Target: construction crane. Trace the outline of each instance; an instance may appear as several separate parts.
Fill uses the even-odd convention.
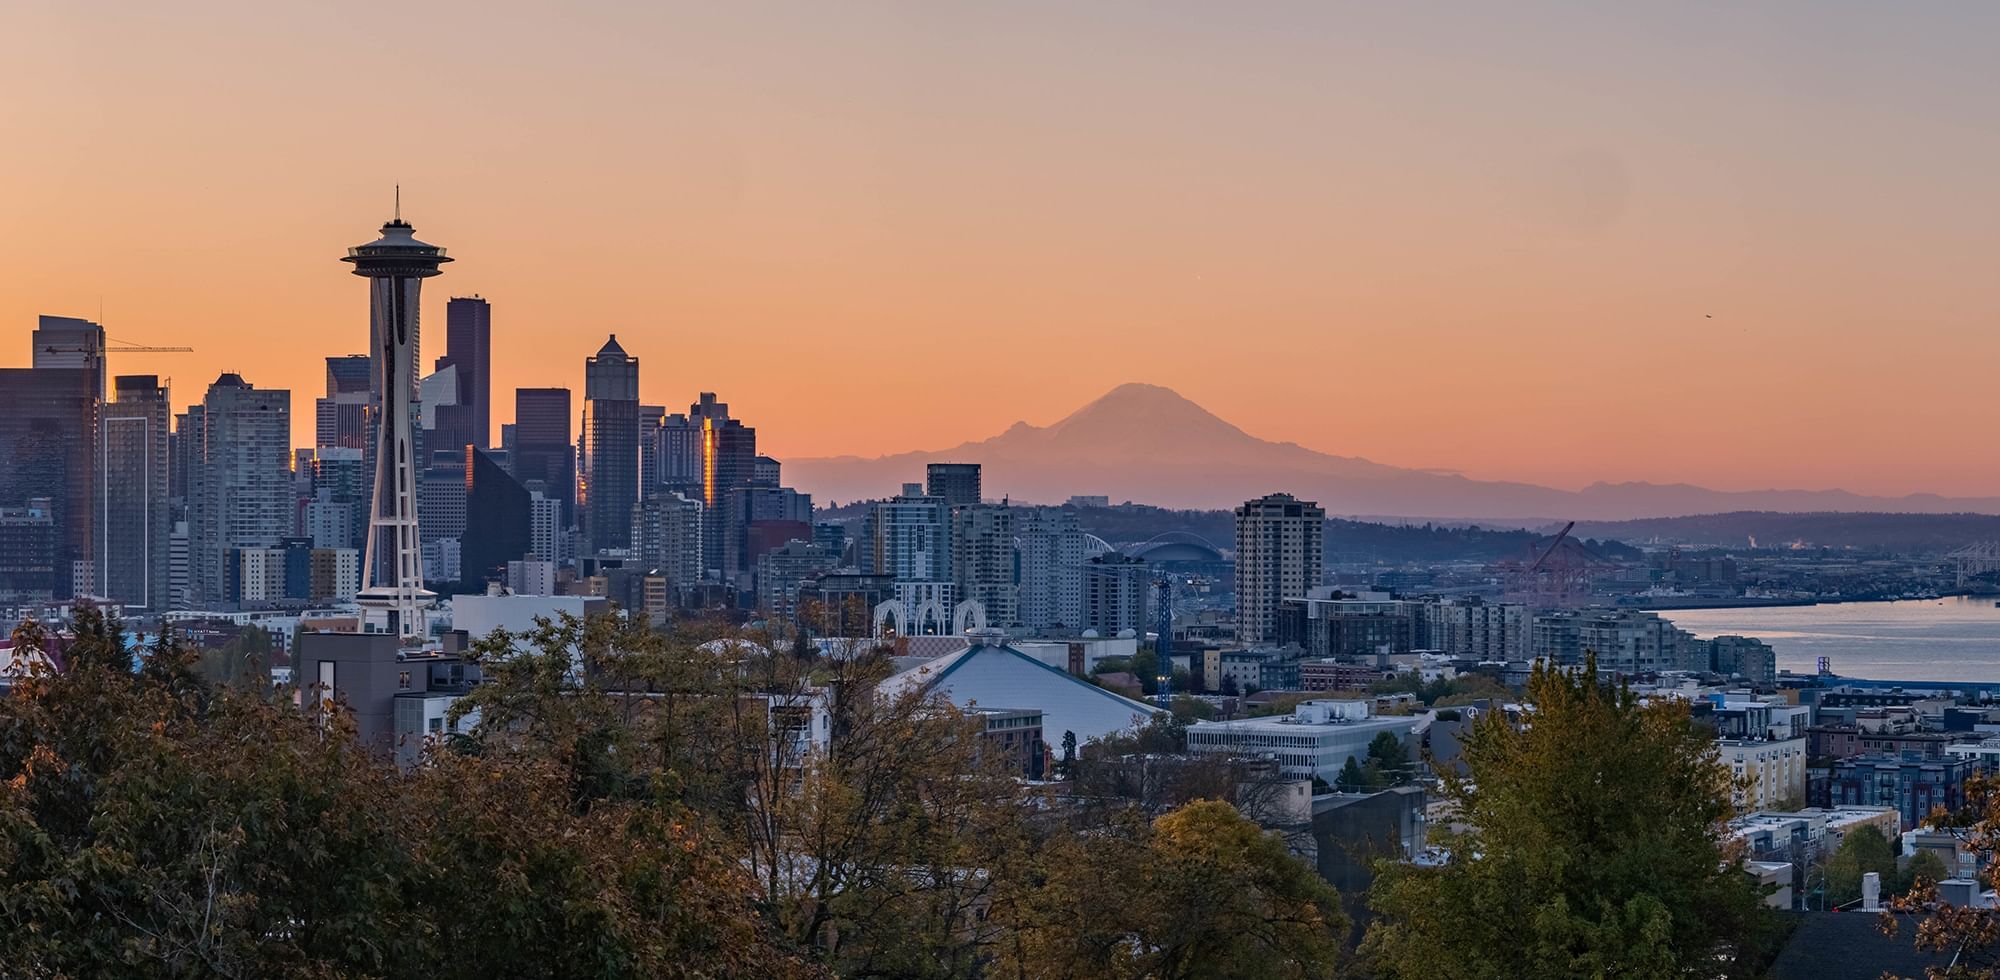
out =
[[[1576,522],[1572,519],[1554,538],[1548,548],[1528,569],[1530,573],[1539,571],[1542,567],[1568,537]]]
[[[91,347],[59,347],[52,345],[47,345],[41,348],[42,352],[51,354],[68,353],[99,354],[104,353],[184,353],[193,352],[194,348],[186,346],[154,346],[129,344],[115,340],[101,348]]]

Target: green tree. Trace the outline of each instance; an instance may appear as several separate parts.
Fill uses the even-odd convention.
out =
[[[1896,891],[1900,894],[1919,892],[1925,888],[1951,876],[1943,861],[1934,850],[1918,849],[1901,873]]]
[[[1378,734],[1371,742],[1368,749],[1368,758],[1363,768],[1363,772],[1370,789],[1380,789],[1409,782],[1411,778],[1409,754],[1401,739],[1393,733],[1385,731]]]
[[[1897,857],[1894,847],[1878,828],[1872,825],[1863,825],[1845,834],[1835,852],[1827,861],[1825,875],[1828,903],[1843,907],[1862,898],[1862,877],[1872,871],[1881,876],[1881,886],[1885,895],[1896,892],[1898,884]]]
[[[1213,800],[1190,803],[1147,823],[1128,810],[1090,838],[1060,833],[1044,843],[1033,866],[999,894],[992,914],[1009,930],[998,946],[994,976],[1013,978],[1127,977],[1154,980],[1283,980],[1334,976],[1345,922],[1336,893],[1276,838],[1239,815],[1229,804]]]
[[[1335,785],[1338,791],[1352,793],[1366,791],[1369,787],[1369,779],[1363,767],[1354,756],[1349,756],[1337,777]]]
[[[1077,762],[1077,755],[1078,743],[1074,730],[1065,730],[1061,740],[1060,772],[1064,778],[1070,777]]]
[[[1130,658],[1129,669],[1138,679],[1144,694],[1149,696],[1158,694],[1158,676],[1160,672],[1160,662],[1157,656],[1149,646],[1141,649]]]
[[[1467,775],[1443,774],[1440,790],[1468,829],[1438,838],[1449,858],[1438,867],[1385,866],[1369,897],[1378,917],[1366,936],[1363,950],[1386,978],[1649,977],[1751,976],[1767,938],[1767,915],[1751,879],[1719,849],[1719,829],[1730,813],[1731,780],[1708,735],[1692,726],[1686,706],[1670,703],[1642,704],[1627,688],[1603,684],[1592,658],[1579,672],[1538,664],[1528,687],[1533,723],[1516,728],[1498,713],[1489,714],[1462,737]]]

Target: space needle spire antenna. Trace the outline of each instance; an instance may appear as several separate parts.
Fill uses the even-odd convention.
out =
[[[364,632],[396,634],[406,645],[420,644],[428,635],[428,612],[437,596],[424,588],[418,522],[413,435],[416,427],[420,324],[419,307],[421,280],[440,274],[442,264],[451,261],[444,248],[415,239],[414,229],[400,218],[400,186],[396,186],[394,219],[383,226],[378,240],[348,249],[345,259],[355,275],[370,279],[370,410],[374,479],[361,589],[357,597]]]

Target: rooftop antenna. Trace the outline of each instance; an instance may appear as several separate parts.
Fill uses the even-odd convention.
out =
[[[398,182],[395,186],[394,222],[401,223],[400,212],[400,185]]]

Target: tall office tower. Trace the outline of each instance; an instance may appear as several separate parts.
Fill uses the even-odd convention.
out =
[[[571,391],[565,388],[517,388],[515,398],[515,443],[511,462],[515,477],[531,490],[539,489],[545,496],[561,503],[564,528],[575,524],[576,474]]]
[[[751,485],[758,487],[781,487],[781,462],[773,457],[758,454],[753,461]]]
[[[353,264],[352,274],[370,279],[371,418],[376,419],[374,446],[374,487],[363,568],[363,587],[357,598],[364,611],[364,631],[394,633],[408,642],[428,635],[426,611],[436,596],[423,588],[417,505],[416,419],[420,352],[420,293],[422,280],[440,274],[442,264],[451,260],[442,248],[415,239],[412,226],[401,220],[399,211],[382,229],[380,239],[351,249],[343,260]]]
[[[47,597],[63,600],[74,595],[76,580],[92,568],[96,542],[99,420],[98,377],[90,368],[0,368],[0,508],[27,508],[34,500],[47,500],[36,511],[45,510],[54,541]]]
[[[595,355],[585,360],[585,385],[583,471],[578,500],[587,547],[591,553],[629,547],[633,505],[638,501],[639,431],[639,361],[626,354],[613,334]]]
[[[1087,555],[1086,540],[1076,510],[1066,507],[1020,507],[1016,520],[1020,568],[1020,623],[1029,630],[1078,629],[1082,614],[1081,573]]]
[[[488,581],[504,581],[508,562],[519,561],[532,552],[532,499],[530,493],[485,451],[469,446],[463,448],[465,499],[464,533],[461,537],[461,582],[475,589]]]
[[[316,451],[313,462],[314,498],[306,504],[307,535],[313,537],[317,547],[361,550],[364,546],[367,526],[367,510],[370,499],[370,471],[367,466],[364,452],[358,448],[328,447]]]
[[[927,465],[926,478],[926,494],[945,500],[947,506],[955,507],[980,504],[981,500],[981,465],[976,463],[932,463]]]
[[[169,427],[171,416],[169,392],[154,375],[127,375],[115,379],[115,400],[103,407],[101,452],[102,524],[96,562],[100,594],[115,603],[159,612],[168,609],[171,599],[170,539],[172,524],[169,502]]]
[[[366,355],[346,355],[326,358],[327,371],[326,396],[315,400],[316,448],[335,447],[365,451],[371,446],[368,409],[371,395],[371,358]]]
[[[656,444],[657,489],[668,492],[679,492],[706,500],[704,476],[705,470],[703,420],[682,414],[663,415],[657,428],[650,432]]]
[[[456,404],[465,406],[467,417],[463,426],[470,436],[468,443],[484,450],[491,446],[491,308],[489,302],[476,295],[468,297],[451,297],[446,306],[446,353],[436,361],[436,368],[456,367],[458,386]],[[443,445],[432,448],[457,448]]]
[[[562,519],[562,501],[544,495],[540,490],[530,490],[530,521],[529,550],[536,559],[561,565],[569,556],[564,545],[567,534],[567,525]]]
[[[1148,598],[1153,590],[1152,570],[1145,560],[1123,556],[1114,552],[1092,557],[1083,564],[1081,578],[1083,602],[1079,629],[1096,631],[1103,636],[1116,636],[1128,629],[1142,633],[1148,628]]]
[[[950,510],[953,578],[959,600],[977,600],[984,607],[987,624],[1009,628],[1020,623],[1019,592],[1016,580],[1015,521],[1016,509],[1005,505],[974,504],[954,506]]]
[[[656,490],[660,483],[661,468],[659,431],[665,419],[665,409],[661,406],[641,405],[639,411],[639,494],[642,498]]]
[[[465,533],[468,486],[466,479],[465,447],[461,446],[456,450],[443,449],[427,453],[418,498],[421,517],[419,539],[421,544],[428,545],[443,539],[461,539]]]
[[[473,444],[474,432],[473,407],[463,401],[462,381],[463,371],[459,365],[447,364],[421,381],[419,387],[419,420],[418,459],[425,459],[430,452],[449,452],[456,458],[462,457],[462,447]]]
[[[646,573],[663,575],[673,587],[691,586],[701,581],[703,576],[702,531],[704,508],[699,500],[676,491],[652,495],[636,505],[634,511],[631,546],[635,558]]]
[[[32,337],[33,347],[31,362],[33,367],[47,369],[78,369],[90,372],[92,393],[101,403],[105,398],[106,372],[105,357],[106,337],[103,328],[95,322],[79,318],[41,315]]]
[[[810,541],[812,537],[812,496],[784,487],[742,486],[729,489],[723,494],[719,522],[725,528],[720,536],[705,534],[704,553],[712,569],[720,570],[721,580],[747,592],[754,587],[751,581],[761,555],[794,539]],[[706,550],[711,539],[720,541],[721,556],[710,555]],[[716,511],[707,511],[707,515],[714,518]]]
[[[190,471],[190,588],[197,603],[225,601],[230,587],[229,555],[245,550],[275,548],[292,533],[294,514],[290,466],[289,391],[254,388],[235,373],[224,373],[208,388],[200,412],[183,416],[183,436],[197,438],[200,452]]]
[[[1298,500],[1289,494],[1278,493],[1251,500],[1235,509],[1237,640],[1244,645],[1276,642],[1278,608],[1284,598],[1306,598],[1310,590],[1320,585],[1324,564],[1323,543],[1326,512],[1315,503]]]
[[[58,533],[53,517],[50,498],[30,498],[18,507],[0,502],[0,601],[51,599],[55,591]]]

